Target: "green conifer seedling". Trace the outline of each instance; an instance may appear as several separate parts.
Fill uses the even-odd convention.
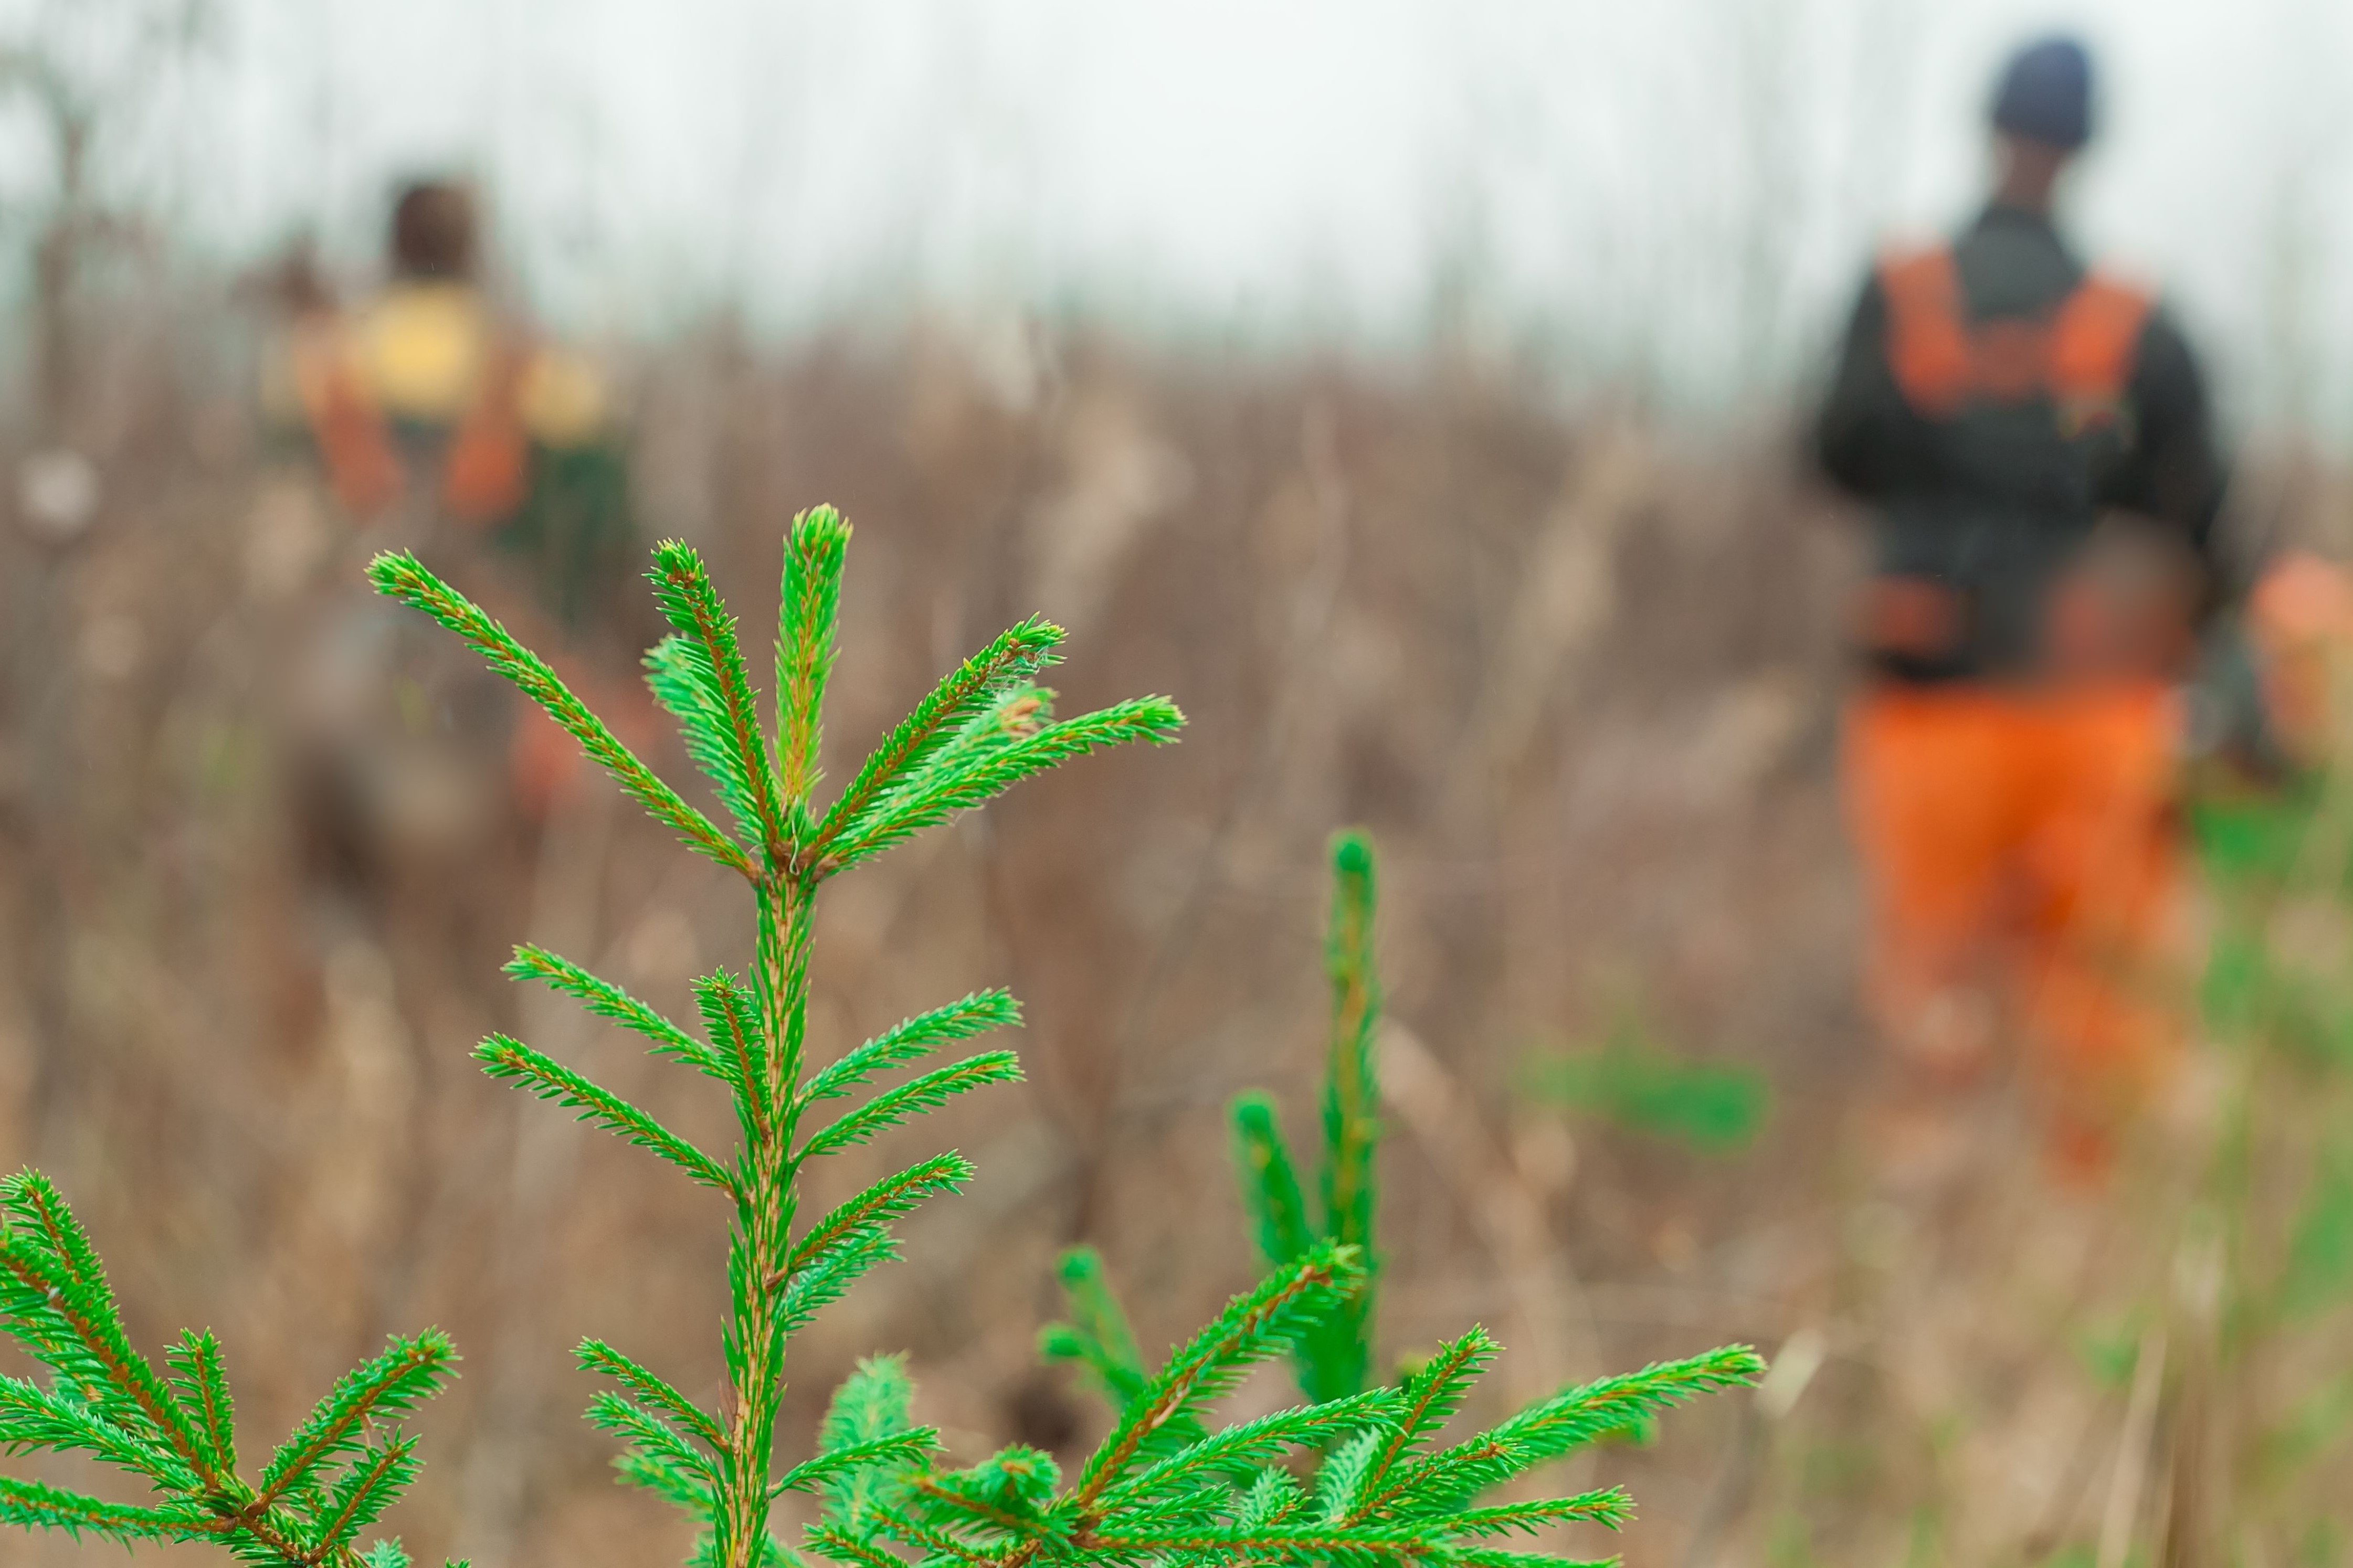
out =
[[[1556,1559],[1488,1544],[1492,1539],[1579,1521],[1615,1528],[1631,1515],[1630,1500],[1617,1488],[1538,1502],[1482,1504],[1479,1498],[1535,1468],[1607,1437],[1647,1426],[1688,1394],[1752,1381],[1763,1364],[1746,1347],[1735,1347],[1562,1391],[1486,1431],[1441,1447],[1437,1439],[1500,1347],[1478,1326],[1406,1371],[1391,1387],[1370,1389],[1378,1140],[1377,1038],[1382,1002],[1374,952],[1377,875],[1370,839],[1351,830],[1332,840],[1333,890],[1324,951],[1330,1005],[1315,1210],[1313,1216],[1270,1096],[1246,1092],[1232,1106],[1233,1141],[1242,1205],[1267,1274],[1257,1290],[1227,1311],[1328,1269],[1333,1279],[1283,1336],[1306,1405],[1212,1432],[1198,1402],[1155,1407],[1128,1321],[1090,1247],[1065,1254],[1060,1275],[1071,1321],[1047,1328],[1040,1345],[1048,1359],[1079,1363],[1119,1415],[1109,1449],[1143,1417],[1161,1453],[1116,1500],[1137,1497],[1145,1517],[1140,1525],[1078,1511],[1058,1538],[1038,1524],[1031,1556],[1042,1563],[1088,1560],[1053,1552],[1050,1538],[1117,1544],[1112,1560],[1172,1563],[1466,1564],[1473,1568],[1535,1568]],[[1285,1453],[1314,1465],[1312,1485],[1301,1486]]]
[[[255,1480],[241,1472],[221,1346],[211,1331],[184,1331],[161,1372],[131,1343],[97,1254],[54,1184],[32,1171],[0,1182],[0,1330],[50,1374],[47,1384],[0,1376],[0,1447],[10,1452],[74,1451],[142,1479],[155,1496],[152,1504],[124,1505],[33,1481],[0,1477],[0,1523],[118,1542],[213,1542],[242,1562],[274,1568],[407,1568],[397,1542],[379,1540],[363,1552],[358,1542],[417,1475],[416,1439],[399,1431],[397,1421],[448,1382],[456,1355],[447,1337],[433,1330],[394,1341],[375,1359],[346,1374],[276,1451]]]
[[[522,947],[509,972],[549,985],[645,1037],[652,1051],[720,1080],[733,1100],[740,1137],[732,1153],[707,1152],[647,1112],[522,1042],[494,1034],[475,1053],[490,1073],[565,1106],[724,1195],[732,1210],[723,1350],[731,1384],[722,1410],[703,1410],[649,1366],[597,1340],[579,1347],[581,1365],[611,1380],[588,1418],[623,1441],[622,1474],[681,1506],[704,1527],[696,1562],[741,1568],[795,1559],[768,1530],[772,1506],[787,1490],[827,1497],[840,1531],[866,1530],[885,1479],[921,1466],[937,1438],[906,1419],[906,1379],[893,1362],[871,1363],[842,1389],[818,1455],[778,1471],[776,1424],[789,1338],[897,1249],[890,1226],[928,1198],[957,1190],[973,1172],[958,1153],[937,1153],[879,1181],[820,1216],[801,1215],[801,1179],[809,1165],[971,1090],[1019,1078],[1012,1052],[986,1049],[859,1098],[872,1081],[956,1044],[1018,1022],[1018,1006],[1003,992],[981,993],[905,1020],[822,1066],[812,1062],[807,1030],[815,898],[827,879],[1060,762],[1122,741],[1171,739],[1183,719],[1171,702],[1149,698],[1060,721],[1032,677],[1052,663],[1061,631],[1036,618],[1016,626],[947,677],[883,742],[829,806],[817,801],[824,694],[837,658],[837,616],[849,526],[830,508],[797,517],[786,541],[772,717],[753,683],[735,625],[694,550],[671,541],[656,546],[650,580],[671,632],[646,658],[649,682],[726,815],[723,826],[688,803],[565,688],[547,665],[409,555],[381,555],[370,568],[379,590],[439,620],[552,714],[631,795],[695,850],[740,873],[753,895],[749,974],[718,973],[695,983],[701,1037],[558,955]]]

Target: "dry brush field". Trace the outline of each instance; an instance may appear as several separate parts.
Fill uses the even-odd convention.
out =
[[[988,341],[924,331],[767,353],[715,332],[651,355],[633,379],[638,529],[696,542],[750,625],[772,614],[777,531],[794,510],[829,500],[856,525],[828,751],[838,768],[968,647],[1032,609],[1072,628],[1067,704],[1163,690],[1192,719],[1179,747],[1089,760],[837,887],[819,927],[818,1050],[838,1049],[910,1011],[995,983],[1024,998],[1029,1080],[948,1113],[980,1180],[913,1223],[908,1250],[800,1346],[786,1423],[802,1434],[854,1356],[910,1349],[930,1416],[969,1448],[1011,1435],[1069,1450],[1099,1418],[1033,1352],[1060,1247],[1096,1242],[1161,1344],[1251,1277],[1226,1159],[1225,1103],[1265,1084],[1303,1128],[1319,1065],[1322,843],[1336,825],[1366,825],[1385,851],[1388,1351],[1404,1355],[1479,1318],[1510,1347],[1494,1384],[1515,1394],[1735,1339],[1796,1352],[1778,1383],[1670,1419],[1657,1445],[1604,1455],[1644,1508],[1622,1547],[1636,1564],[1893,1561],[1934,1514],[1957,1562],[2005,1561],[2095,1534],[2128,1399],[2077,1374],[2065,1327],[2151,1246],[2100,1215],[2047,1211],[2013,1170],[1968,1214],[1925,1220],[1867,1199],[1841,1152],[1846,1110],[1871,1061],[1849,998],[1860,912],[1835,793],[1840,611],[1857,543],[1768,437],[1674,437],[1607,408],[1568,413],[1502,371],[1147,353],[1092,337]],[[280,1427],[388,1330],[441,1323],[468,1357],[457,1389],[425,1413],[427,1479],[392,1524],[420,1554],[466,1551],[484,1566],[673,1560],[684,1542],[659,1503],[615,1488],[569,1348],[588,1331],[655,1358],[712,1342],[724,1220],[717,1201],[480,1077],[466,1049],[507,1028],[722,1140],[727,1112],[608,1029],[506,983],[498,965],[527,936],[686,1010],[685,977],[723,961],[741,892],[599,789],[542,768],[517,782],[517,705],[443,639],[364,593],[358,564],[398,530],[353,534],[205,374],[176,371],[117,399],[100,513],[75,541],[0,529],[0,1153],[50,1169],[93,1226],[146,1343],[190,1321],[219,1329],[257,1428]],[[1773,1085],[1773,1118],[1746,1152],[1709,1156],[1565,1113],[1527,1092],[1530,1062],[1630,1025],[1683,1056],[1754,1063]],[[598,690],[625,690],[653,622],[634,594],[574,643],[570,663]],[[427,556],[512,597],[503,563],[440,537]],[[715,1363],[667,1369],[690,1391],[717,1389]],[[11,1542],[8,1560],[63,1563],[73,1551]],[[1955,1496],[2010,1500],[1955,1523]]]

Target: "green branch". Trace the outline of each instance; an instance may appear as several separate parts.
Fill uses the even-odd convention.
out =
[[[378,591],[425,613],[469,642],[490,667],[539,705],[579,742],[587,757],[607,771],[651,816],[673,828],[690,847],[750,878],[756,872],[745,851],[649,770],[578,700],[539,656],[525,648],[491,617],[425,568],[411,553],[378,554],[368,570]]]
[[[511,1037],[493,1033],[472,1054],[491,1078],[515,1082],[535,1095],[580,1111],[582,1117],[677,1165],[698,1182],[740,1198],[736,1179],[719,1163],[640,1109]]]

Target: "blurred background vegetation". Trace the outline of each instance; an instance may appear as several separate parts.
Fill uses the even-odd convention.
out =
[[[1873,1194],[1844,1141],[1872,1052],[1852,1001],[1861,919],[1832,766],[1857,536],[1793,458],[1794,411],[1874,236],[1949,221],[1974,199],[1984,75],[2025,14],[2000,0],[1678,0],[1667,5],[1082,5],[23,0],[0,13],[0,1159],[51,1171],[106,1248],[140,1335],[212,1322],[265,1428],[394,1328],[438,1321],[467,1353],[464,1381],[426,1415],[427,1479],[394,1523],[414,1550],[501,1564],[635,1563],[683,1547],[658,1506],[615,1489],[565,1349],[586,1331],[651,1342],[717,1313],[718,1230],[609,1149],[478,1077],[465,1049],[506,1028],[691,1122],[625,1039],[503,983],[507,944],[524,934],[685,1007],[681,975],[724,960],[738,893],[567,770],[488,676],[363,592],[357,563],[425,524],[339,507],[272,381],[306,313],[367,296],[396,180],[452,174],[482,202],[486,293],[594,367],[607,434],[540,462],[520,531],[436,534],[437,565],[567,626],[566,657],[594,690],[626,693],[653,623],[617,574],[550,610],[537,541],[594,516],[633,542],[686,537],[755,624],[783,520],[822,499],[858,524],[834,734],[848,757],[976,637],[1033,609],[1073,628],[1072,704],[1160,689],[1193,717],[1182,747],[1072,768],[835,892],[817,1026],[837,1045],[944,994],[1004,983],[1029,1003],[1029,1089],[950,1118],[981,1179],[807,1342],[787,1418],[805,1424],[856,1355],[903,1345],[954,1440],[1079,1444],[1093,1408],[1033,1353],[1062,1247],[1096,1245],[1160,1345],[1254,1276],[1227,1170],[1226,1104],[1254,1085],[1310,1126],[1323,1054],[1323,845],[1335,825],[1365,824],[1383,848],[1384,1359],[1392,1366],[1477,1317],[1506,1343],[1493,1400],[1735,1339],[1777,1355],[1772,1381],[1587,1462],[1643,1499],[1636,1564],[2125,1562],[2131,1552],[2268,1568],[2342,1563],[2353,1470],[2352,796],[2334,763],[2298,792],[2202,797],[2200,944],[2178,980],[2202,1041],[2193,1089],[2105,1199],[2053,1200],[2021,1131],[1996,1118],[1966,1200],[1926,1211]],[[2233,527],[2342,552],[2353,537],[2341,456],[2353,416],[2348,18],[2318,0],[2088,5],[2116,86],[2108,143],[2075,196],[2086,237],[2167,280],[2212,357],[2242,452]]]

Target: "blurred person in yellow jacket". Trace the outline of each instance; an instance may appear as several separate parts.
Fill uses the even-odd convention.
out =
[[[2092,63],[2080,43],[2058,37],[2020,49],[2002,74],[1991,106],[1999,173],[1991,200],[1954,240],[1885,256],[1863,285],[1815,433],[1828,475],[1873,509],[1875,560],[1857,626],[1869,673],[1847,712],[1843,763],[1848,801],[1872,899],[1865,1004],[1892,1050],[1897,1085],[1878,1131],[1888,1169],[1947,1164],[1961,1151],[1960,1091],[2016,1041],[2047,1113],[2053,1162],[2076,1175],[2105,1168],[2117,1131],[2164,1084],[2179,1043],[2168,988],[2179,880],[2175,790],[2183,718],[2178,689],[2217,577],[2211,557],[2224,481],[2197,362],[2170,315],[2144,289],[2081,263],[2052,220],[2060,179],[2093,130]]]
[[[354,306],[340,306],[309,251],[295,251],[269,283],[280,325],[276,350],[263,355],[263,412],[308,447],[336,504],[371,548],[418,548],[553,659],[562,675],[605,713],[626,724],[651,715],[635,662],[642,640],[624,448],[605,378],[587,359],[531,333],[483,285],[479,211],[470,190],[452,181],[419,180],[400,190],[390,215],[385,282]],[[575,742],[527,704],[517,709],[503,748],[518,805],[538,816],[576,784],[581,769]],[[314,774],[344,779],[342,794],[368,797],[365,775],[380,770],[367,735],[354,741],[341,720],[313,727]],[[332,614],[321,636],[337,646],[375,605]]]
[[[457,183],[426,179],[400,192],[389,224],[387,283],[356,310],[340,313],[316,297],[296,313],[283,370],[304,426],[340,506],[364,526],[402,517],[401,532],[436,536],[448,525],[484,535],[494,547],[528,563],[543,609],[569,629],[592,612],[604,587],[627,574],[626,480],[605,379],[585,357],[535,338],[495,305],[480,281],[480,227],[472,193]]]

